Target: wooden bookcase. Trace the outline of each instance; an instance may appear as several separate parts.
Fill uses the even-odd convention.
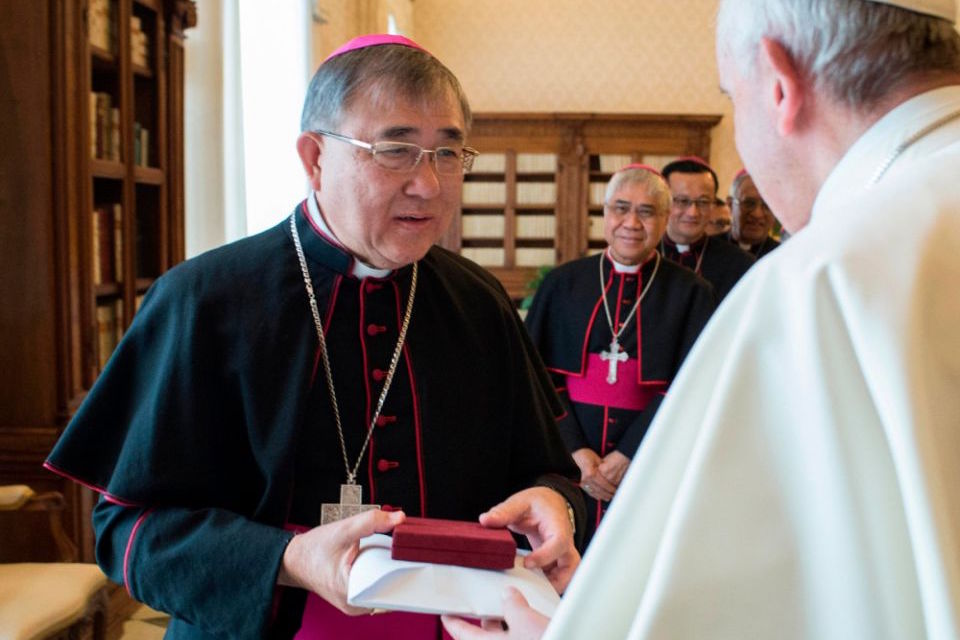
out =
[[[140,296],[161,273],[183,259],[183,32],[197,21],[193,0],[107,0],[105,9],[98,0],[5,0],[0,15],[0,68],[10,86],[0,93],[0,137],[0,295],[4,301],[0,345],[5,360],[0,374],[0,483],[27,483],[40,490],[59,490],[67,497],[69,533],[80,548],[81,560],[93,560],[93,538],[89,523],[93,494],[42,469],[42,462],[89,389],[136,310]],[[115,136],[105,136],[106,126],[96,113],[105,112]],[[133,138],[140,128],[150,131],[145,146]],[[99,27],[105,18],[110,23],[105,37]],[[109,96],[110,108],[94,95]]]
[[[720,115],[692,115],[477,113],[468,142],[482,153],[465,179],[461,213],[441,243],[446,247],[459,252],[491,270],[501,281],[513,299],[522,300],[539,266],[560,264],[603,248],[602,219],[603,189],[614,171],[629,162],[642,161],[658,167],[679,156],[692,155],[710,158],[710,130],[720,121]]]

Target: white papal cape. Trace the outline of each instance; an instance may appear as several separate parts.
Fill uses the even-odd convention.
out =
[[[711,320],[683,366],[545,636],[550,639],[687,638],[911,639],[960,637],[960,118],[932,130],[901,154],[877,184],[871,185],[873,175],[900,142],[960,108],[960,87],[949,87],[918,96],[892,111],[861,137],[832,172],[819,194],[808,226],[749,271]]]

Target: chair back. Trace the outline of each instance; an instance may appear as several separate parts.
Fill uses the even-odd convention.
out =
[[[24,485],[0,485],[0,563],[27,562],[75,562],[78,557],[77,549],[66,533],[63,523],[64,497],[58,492],[36,493]]]

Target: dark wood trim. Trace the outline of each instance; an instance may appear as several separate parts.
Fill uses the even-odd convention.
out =
[[[62,492],[65,500],[64,524],[83,561],[93,561],[93,536],[90,520],[95,494],[42,468],[43,462],[96,379],[99,369],[97,304],[120,303],[125,327],[134,313],[136,296],[164,270],[183,259],[183,31],[196,23],[196,5],[191,0],[113,0],[116,25],[129,25],[132,14],[143,18],[151,48],[147,67],[133,64],[129,30],[122,27],[110,52],[89,44],[89,0],[5,0],[0,19],[0,68],[7,70],[11,99],[0,101],[0,119],[5,125],[0,136],[0,200],[9,205],[0,219],[0,296],[5,301],[0,348],[7,358],[0,375],[0,483],[28,483],[37,490]],[[119,203],[123,206],[123,247],[117,282],[93,284],[93,207],[100,204]],[[120,160],[91,159],[90,91],[110,91],[120,115]],[[151,167],[134,165],[133,123],[137,118],[151,119]],[[137,278],[137,251],[143,247],[155,262],[141,278]],[[139,241],[135,224],[138,209],[149,214]]]

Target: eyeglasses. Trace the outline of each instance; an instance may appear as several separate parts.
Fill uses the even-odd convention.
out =
[[[315,133],[346,142],[369,152],[376,163],[387,170],[399,172],[412,172],[419,164],[425,154],[432,154],[437,173],[443,175],[455,175],[467,173],[471,168],[475,159],[480,153],[471,147],[438,147],[434,149],[427,149],[412,143],[386,141],[370,143],[327,131],[316,130]]]
[[[644,222],[649,221],[657,217],[657,211],[652,205],[646,204],[639,204],[635,205],[628,201],[618,200],[613,202],[604,204],[607,208],[620,218],[629,214],[631,210],[635,211],[638,218]]]
[[[742,212],[749,214],[755,211],[760,205],[768,212],[772,212],[764,199],[748,197],[741,200],[734,198],[732,201],[738,203]]]
[[[699,210],[703,211],[712,209],[714,206],[714,199],[705,197],[703,197],[696,199],[692,199],[686,196],[674,196],[672,199],[673,205],[679,209],[685,210],[692,206],[696,206]]]

